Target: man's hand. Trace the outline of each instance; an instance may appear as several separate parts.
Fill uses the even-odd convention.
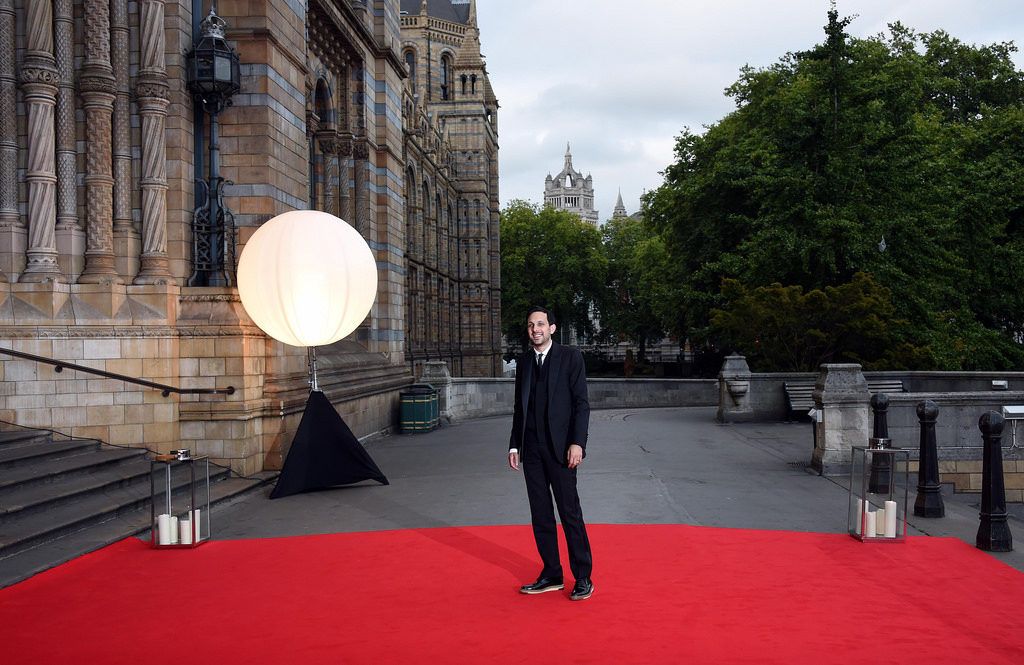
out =
[[[508,457],[508,461],[509,465],[512,470],[519,470],[519,452],[509,452]]]
[[[583,456],[583,448],[577,444],[571,444],[568,449],[567,456],[567,462],[568,468],[573,469],[577,467],[582,462]]]

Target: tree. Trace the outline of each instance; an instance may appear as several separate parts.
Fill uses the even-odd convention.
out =
[[[538,304],[554,311],[563,334],[571,328],[582,334],[592,334],[594,329],[590,314],[601,296],[606,281],[607,261],[601,248],[601,237],[598,229],[571,213],[549,207],[540,208],[525,201],[518,200],[511,202],[501,214],[502,266],[502,329],[509,342],[523,342],[528,307]]]
[[[1014,45],[968,46],[942,31],[921,35],[897,23],[886,34],[866,39],[851,39],[844,31],[849,21],[829,11],[825,44],[785,56],[765,69],[745,68],[729,92],[738,108],[700,135],[685,130],[676,143],[676,161],[665,170],[665,185],[644,197],[644,215],[662,235],[673,259],[670,289],[657,309],[672,332],[721,344],[710,324],[713,310],[728,307],[729,295],[722,290],[723,279],[734,279],[749,291],[775,284],[800,287],[804,294],[852,283],[857,273],[867,273],[890,293],[894,319],[906,322],[891,343],[918,350],[915,363],[930,357],[930,368],[1024,369],[1024,292],[1019,287],[1024,261],[1024,78],[1011,61]],[[981,343],[982,358],[966,349]]]
[[[602,228],[603,246],[608,262],[608,288],[600,307],[601,331],[606,339],[617,342],[619,338],[626,338],[638,347],[637,361],[644,363],[647,344],[662,338],[665,334],[661,319],[655,311],[666,256],[662,239],[640,220],[632,217],[617,217],[607,221]]]

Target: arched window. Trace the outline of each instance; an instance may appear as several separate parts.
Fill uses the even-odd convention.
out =
[[[452,66],[450,56],[446,54],[441,57],[441,83],[440,81],[441,97],[442,100],[449,100],[451,91],[451,72]]]
[[[416,54],[414,50],[409,49],[404,52],[404,58],[411,83],[411,88],[414,94],[416,91]]]
[[[471,90],[472,94],[476,94],[476,84],[477,78],[476,74],[472,74],[471,76],[470,74],[471,86]]]
[[[464,96],[467,91],[467,86],[468,76],[462,73],[461,78],[461,92]]]

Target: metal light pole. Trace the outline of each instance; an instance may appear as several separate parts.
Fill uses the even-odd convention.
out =
[[[214,6],[201,24],[199,39],[188,56],[188,86],[196,101],[210,116],[209,172],[207,182],[197,181],[196,186],[205,188],[206,201],[196,208],[192,222],[193,248],[193,271],[188,281],[188,286],[228,286],[232,284],[231,270],[226,265],[226,259],[230,258],[233,264],[233,225],[230,213],[223,204],[221,187],[224,181],[219,175],[219,151],[218,114],[231,104],[230,97],[240,90],[240,71],[239,56],[225,39],[226,22],[216,14]]]

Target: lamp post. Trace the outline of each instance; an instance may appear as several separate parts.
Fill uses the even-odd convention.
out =
[[[223,204],[221,188],[223,181],[219,173],[219,153],[218,114],[231,104],[230,97],[240,90],[240,73],[239,56],[225,39],[226,21],[215,14],[215,7],[211,7],[210,14],[201,22],[199,39],[188,56],[188,86],[195,99],[210,116],[209,172],[207,182],[197,181],[197,187],[205,187],[206,201],[196,208],[192,222],[193,248],[193,271],[188,281],[188,286],[231,286],[232,278],[225,264],[228,257],[233,260],[233,235],[228,223],[230,213]]]

